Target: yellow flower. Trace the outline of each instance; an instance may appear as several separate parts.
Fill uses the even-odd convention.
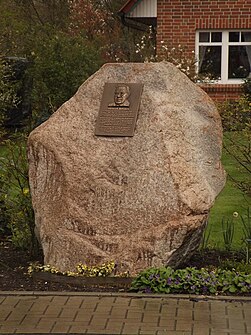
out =
[[[23,190],[23,194],[26,195],[30,194],[29,193],[29,189],[28,188],[24,188]]]

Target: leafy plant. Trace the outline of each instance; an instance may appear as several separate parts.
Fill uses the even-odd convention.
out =
[[[55,32],[48,27],[44,29],[43,39],[35,41],[33,46],[30,51],[31,65],[29,71],[30,76],[33,80],[32,103],[32,123],[30,126],[30,130],[45,120],[59,108],[62,104],[73,96],[81,84],[94,72],[99,68],[102,62],[97,49],[83,38],[70,36],[61,32]]]
[[[116,265],[114,261],[109,261],[111,262],[104,263],[100,265],[87,266],[81,262],[76,266],[76,271],[67,271],[63,272],[59,271],[56,267],[49,265],[42,265],[37,263],[33,263],[29,265],[28,272],[30,275],[34,272],[46,272],[54,274],[69,276],[76,277],[80,276],[87,277],[102,277],[115,276],[124,277],[128,276],[128,273],[116,273]]]
[[[230,260],[232,259],[228,259],[221,262],[220,267],[223,269],[229,270],[233,270],[239,272],[241,272],[247,274],[251,274],[251,264],[249,264],[244,260],[240,261]]]
[[[177,293],[200,294],[233,294],[250,292],[251,288],[251,274],[247,274],[233,270],[216,269],[212,271],[205,269],[188,268],[175,270],[169,267],[164,267],[160,268],[151,268],[140,273],[133,281],[131,287],[131,291],[139,291],[147,293]]]
[[[223,127],[225,131],[239,131],[244,130],[248,128],[250,129],[250,118],[251,114],[250,105],[251,102],[247,95],[242,95],[239,99],[232,101],[234,100],[227,100],[223,102],[218,105],[219,111],[221,115]]]
[[[48,1],[44,0],[38,1],[23,1],[5,0],[1,2],[0,22],[0,26],[2,33],[0,39],[0,55],[8,58],[25,57],[29,65],[26,75],[32,83],[31,101],[32,109],[32,118],[29,119],[29,131],[39,124],[47,119],[51,114],[73,95],[81,84],[100,67],[103,62],[100,49],[102,45],[98,45],[94,41],[90,41],[82,34],[75,35],[71,34],[69,29],[70,1],[66,0],[62,0]]]
[[[6,110],[10,108],[12,108],[17,105],[18,101],[17,94],[17,86],[15,81],[13,81],[12,74],[13,74],[10,66],[5,62],[4,61],[2,57],[0,55],[0,137],[4,132],[2,127],[6,117]]]
[[[244,242],[246,246],[246,263],[250,263],[250,258],[251,240],[251,214],[250,207],[247,208],[247,213],[244,217],[244,215],[241,215],[242,227],[243,225]]]
[[[233,219],[226,219],[226,221],[223,217],[221,222],[222,226],[222,230],[224,245],[226,250],[229,251],[230,251],[232,245],[234,233],[234,226]]]
[[[2,186],[0,193],[1,200],[0,205],[0,210],[3,214],[5,219],[4,226],[5,224],[5,232],[7,227],[11,235],[10,238],[15,246],[29,250],[31,254],[36,254],[38,251],[38,243],[34,231],[34,214],[31,202],[28,180],[28,170],[26,154],[25,138],[19,136],[18,140],[7,140],[4,142],[5,146],[5,151],[0,160],[0,166],[1,170],[0,179]]]
[[[204,250],[208,248],[210,236],[211,236],[212,226],[207,223],[207,225],[203,233],[201,242],[200,247],[201,250]]]
[[[101,276],[103,277],[111,275],[115,270],[116,265],[114,261],[111,261],[111,262],[103,264],[99,266],[89,266],[82,264],[84,263],[79,263],[77,266],[77,273],[85,276],[92,277]]]

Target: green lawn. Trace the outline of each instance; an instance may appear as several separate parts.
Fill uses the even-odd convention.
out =
[[[224,242],[222,228],[222,218],[229,219],[233,219],[234,225],[234,231],[233,248],[237,249],[242,246],[242,239],[243,235],[242,228],[242,224],[240,216],[246,214],[248,206],[251,207],[251,198],[243,195],[243,194],[238,188],[234,186],[233,182],[228,178],[226,184],[224,188],[217,198],[213,207],[211,210],[207,232],[211,231],[210,232],[208,242],[210,247],[215,247],[224,248]],[[249,175],[239,167],[238,163],[224,150],[223,151],[222,162],[226,172],[235,178],[240,179],[246,178],[250,178],[250,173]],[[238,212],[238,217],[233,217],[234,212]]]

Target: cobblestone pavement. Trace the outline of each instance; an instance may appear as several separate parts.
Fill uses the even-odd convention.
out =
[[[35,334],[128,334],[179,335],[238,335],[251,334],[251,297],[237,300],[228,297],[227,300],[187,296],[164,296],[157,295],[153,296],[136,294],[70,293],[39,292],[0,292],[0,334],[26,333]]]

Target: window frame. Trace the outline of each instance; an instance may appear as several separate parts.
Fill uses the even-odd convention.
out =
[[[195,40],[195,53],[197,61],[196,64],[196,71],[198,74],[199,66],[198,68],[199,60],[199,46],[221,46],[221,79],[215,80],[210,80],[209,83],[226,84],[242,84],[245,78],[240,78],[232,79],[234,78],[228,79],[229,56],[229,46],[245,46],[250,45],[251,47],[251,42],[242,42],[240,37],[238,42],[229,42],[229,32],[239,32],[241,37],[241,32],[250,32],[251,34],[251,29],[230,29],[226,30],[216,29],[201,29],[196,31]],[[222,42],[199,42],[199,32],[209,32],[211,37],[211,33],[216,32],[222,32]]]

